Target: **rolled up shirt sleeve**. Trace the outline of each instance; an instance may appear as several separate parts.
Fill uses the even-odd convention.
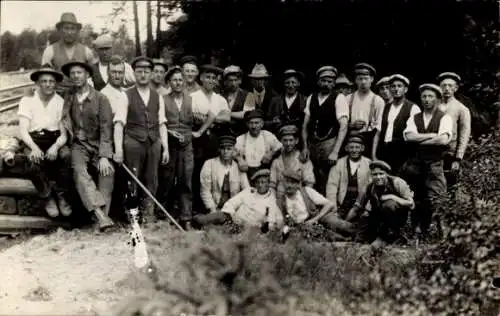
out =
[[[304,187],[305,192],[306,192],[313,203],[317,206],[323,206],[329,203],[331,203],[328,199],[312,188],[310,187]]]
[[[382,127],[383,113],[385,105],[384,101],[380,96],[376,95],[375,97],[374,104],[374,108],[372,120],[372,124],[373,128],[379,130],[377,131],[381,131]]]
[[[399,178],[394,178],[394,185],[395,189],[398,194],[398,196],[406,200],[411,200],[412,204],[410,208],[413,209],[415,205],[414,204],[414,193],[411,189],[410,187],[403,179]]]
[[[439,129],[438,131],[438,135],[441,135],[445,134],[448,136],[447,141],[447,143],[449,143],[452,137],[453,133],[453,122],[451,116],[447,114],[446,114],[441,118],[440,123]]]
[[[158,115],[159,121],[159,125],[166,124],[167,122],[167,120],[165,110],[165,104],[164,99],[161,95],[159,98],[159,111]]]
[[[346,97],[342,94],[338,94],[336,100],[335,99],[336,116],[337,120],[339,120],[344,117],[348,119],[349,117],[349,106]]]
[[[410,116],[407,121],[405,130],[403,132],[403,137],[406,142],[407,140],[407,134],[410,133],[418,133],[417,128],[415,124],[414,116]]]

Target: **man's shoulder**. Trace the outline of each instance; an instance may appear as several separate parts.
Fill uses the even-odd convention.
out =
[[[389,175],[388,177],[392,182],[396,188],[403,186],[408,186],[407,182],[403,179],[400,177],[393,175]]]

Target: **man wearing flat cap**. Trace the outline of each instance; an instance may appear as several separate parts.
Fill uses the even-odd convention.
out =
[[[372,155],[381,159],[388,163],[396,175],[398,174],[402,165],[410,156],[410,147],[408,147],[403,137],[403,132],[406,127],[406,123],[409,118],[420,112],[420,108],[415,104],[407,99],[406,95],[410,83],[409,79],[404,76],[399,74],[394,74],[389,80],[393,101],[385,106],[382,116],[381,131],[377,130],[374,139],[374,146]]]
[[[74,86],[65,97],[62,119],[64,126],[68,132],[71,145],[71,160],[76,187],[84,206],[96,219],[96,228],[103,230],[115,225],[108,216],[114,184],[114,170],[111,160],[113,156],[113,116],[110,104],[106,97],[89,85],[89,79],[92,74],[92,68],[87,63],[77,62],[71,62],[62,66],[63,73],[70,78]],[[98,180],[94,181],[91,175],[98,171]]]
[[[185,81],[185,91],[188,95],[198,90],[201,88],[197,81],[199,73],[197,58],[190,55],[186,55],[180,59],[179,64],[182,68]]]
[[[170,89],[166,83],[167,82],[166,77],[166,73],[169,67],[165,60],[160,58],[161,59],[153,59],[153,69],[150,83],[152,89],[156,91],[159,95],[163,97],[169,93]]]
[[[289,169],[297,171],[301,174],[303,185],[311,187],[315,184],[315,180],[312,162],[309,160],[303,162],[299,159],[300,155],[300,150],[297,148],[299,141],[300,130],[294,125],[285,125],[280,129],[279,134],[282,147],[281,154],[272,162],[270,179],[271,183],[271,187],[276,193],[277,197],[281,197],[284,193],[284,183],[283,172]]]
[[[249,177],[254,173],[260,169],[269,168],[273,159],[278,156],[282,147],[281,144],[274,134],[266,130],[262,130],[264,123],[262,113],[258,110],[253,110],[245,113],[245,119],[247,124],[248,132],[237,137],[235,148],[237,152],[237,160],[241,170],[246,171]]]
[[[452,118],[453,126],[453,134],[444,157],[444,168],[447,181],[448,187],[454,186],[457,182],[458,171],[460,170],[460,163],[465,153],[471,134],[471,117],[470,110],[462,103],[455,98],[455,94],[461,81],[460,76],[452,72],[444,72],[438,76],[438,81],[443,92],[443,102],[439,105],[440,110],[447,114]]]
[[[300,84],[304,80],[304,76],[302,72],[292,69],[288,69],[283,73],[284,87],[284,92],[283,94],[272,99],[267,112],[265,115],[265,128],[271,132],[277,134],[282,126],[292,124],[296,126],[301,130],[304,117],[304,111],[306,103],[306,99],[304,95],[299,92]]]
[[[78,22],[74,13],[66,12],[61,15],[60,21],[56,25],[56,30],[62,34],[61,39],[55,43],[46,47],[43,53],[41,61],[41,65],[48,65],[58,71],[61,71],[63,65],[64,65],[71,61],[76,61],[91,64],[95,63],[95,57],[91,49],[78,41],[79,33],[82,27],[82,24]],[[71,87],[72,85],[67,76],[59,85],[57,89],[58,93],[63,93]]]
[[[238,136],[246,132],[246,125],[243,118],[245,112],[244,109],[244,103],[249,92],[241,88],[243,72],[239,66],[231,65],[224,69],[223,73],[224,89],[223,95],[227,100],[231,113],[231,129],[234,135]]]
[[[41,68],[31,74],[30,79],[36,83],[37,88],[32,96],[25,96],[21,98],[18,109],[19,125],[19,134],[24,146],[24,156],[16,157],[15,164],[28,165],[28,177],[32,181],[40,196],[45,202],[45,210],[50,217],[69,216],[72,211],[65,198],[65,194],[71,183],[70,164],[70,152],[67,146],[67,133],[61,121],[64,103],[64,99],[55,93],[56,83],[63,81],[63,74],[50,68]]]
[[[184,79],[182,73],[182,67],[175,66],[170,68],[166,75],[166,79],[169,83],[171,89],[170,93],[164,96],[167,123],[169,151],[170,161],[164,166],[160,166],[159,174],[160,178],[158,190],[159,201],[168,209],[173,209],[173,202],[176,196],[179,197],[181,223],[186,229],[190,229],[192,217],[192,205],[193,197],[192,182],[194,163],[194,157],[192,141],[193,122],[194,122],[191,97],[184,92]],[[177,179],[176,194],[172,194],[175,181]]]
[[[352,93],[353,91],[354,84],[349,80],[345,74],[341,74],[336,78],[335,83],[335,88],[337,92],[342,94],[346,96]]]
[[[452,136],[453,126],[451,117],[439,110],[438,106],[443,96],[441,88],[434,84],[424,84],[419,87],[423,111],[409,118],[406,124],[406,128],[403,133],[404,139],[414,147],[413,153],[403,166],[401,176],[411,184],[416,196],[417,206],[412,215],[412,223],[417,232],[421,232],[425,235],[430,225],[434,211],[438,208],[440,198],[446,194],[446,181],[443,170],[443,157]]]
[[[385,105],[390,104],[393,100],[393,98],[390,90],[391,86],[390,82],[391,76],[386,76],[379,79],[375,85],[376,91],[380,96],[381,96],[385,103]]]
[[[376,72],[373,66],[365,63],[360,63],[355,65],[354,70],[357,89],[354,93],[346,97],[349,109],[349,131],[353,131],[362,133],[365,144],[365,155],[371,158],[375,132],[381,130],[381,125],[382,115],[385,104],[383,99],[372,91],[371,88]]]
[[[109,74],[109,64],[112,56],[113,40],[110,34],[103,34],[95,39],[93,43],[98,55],[98,61],[92,64],[93,71],[92,82],[93,80],[93,85],[96,90],[101,91],[106,85],[110,77]],[[124,69],[124,73],[122,85],[125,87],[131,87],[135,82],[134,72],[129,64],[123,61]]]
[[[368,202],[370,202],[371,208],[368,213],[365,237],[376,248],[383,246],[387,243],[391,243],[399,241],[401,236],[401,231],[408,219],[409,212],[414,209],[415,205],[413,192],[405,181],[398,177],[391,175],[391,168],[385,161],[376,160],[371,162],[369,166],[372,180],[358,198],[348,214],[346,219],[351,222],[357,219],[363,213]]]
[[[115,114],[114,120],[115,156],[121,157],[129,169],[137,172],[136,176],[140,179],[152,194],[156,194],[158,186],[158,167],[160,163],[164,165],[169,162],[169,152],[164,99],[150,87],[150,83],[153,66],[153,61],[146,57],[140,56],[133,60],[131,65],[135,72],[136,85],[126,91],[128,101],[126,106]],[[142,203],[142,216],[144,222],[149,223],[154,222],[156,218],[154,212],[154,201],[149,197],[143,196]]]
[[[369,158],[362,156],[364,148],[363,139],[359,136],[350,136],[347,141],[346,148],[347,156],[340,158],[336,165],[331,168],[328,179],[326,190],[326,197],[334,204],[333,211],[340,219],[345,219],[347,214],[354,204],[359,195],[365,190],[370,181],[370,171],[369,166],[371,161]]]
[[[345,96],[334,91],[334,81],[338,71],[332,66],[323,66],[316,72],[318,88],[318,92],[311,94],[307,99],[304,111],[305,115],[304,122],[302,129],[302,139],[304,143],[301,158],[303,161],[310,158],[315,168],[316,190],[322,194],[326,194],[326,184],[331,166],[335,165],[338,159],[341,147],[347,132],[347,124],[349,112]]]
[[[220,211],[225,203],[231,198],[249,186],[248,178],[245,172],[240,171],[238,165],[234,160],[234,147],[237,140],[232,136],[223,135],[219,140],[219,156],[208,160],[204,163],[200,175],[201,188],[200,192],[205,210],[209,213],[214,213]]]
[[[278,95],[272,88],[266,86],[267,80],[271,77],[266,68],[263,64],[256,64],[248,76],[251,80],[252,85],[253,89],[249,93],[245,101],[244,108],[248,110],[257,109],[263,113],[267,113],[270,104],[272,99]]]

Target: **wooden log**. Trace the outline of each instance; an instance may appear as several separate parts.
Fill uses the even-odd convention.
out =
[[[53,221],[47,218],[36,216],[5,215],[0,215],[0,231],[3,232],[15,231],[26,230],[47,230],[61,226],[60,222]]]
[[[0,196],[0,214],[5,214],[10,215],[17,214],[17,202],[15,198],[14,197],[6,196]]]
[[[30,180],[18,178],[0,178],[0,195],[28,195],[33,196],[39,194],[35,188]]]
[[[17,198],[17,211],[19,215],[38,216],[44,216],[47,214],[45,210],[45,202],[37,196],[21,196]]]

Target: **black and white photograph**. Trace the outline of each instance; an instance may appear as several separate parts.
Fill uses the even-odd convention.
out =
[[[496,0],[227,0],[33,1],[4,0],[0,1],[0,315],[183,316],[500,316],[500,2]]]

